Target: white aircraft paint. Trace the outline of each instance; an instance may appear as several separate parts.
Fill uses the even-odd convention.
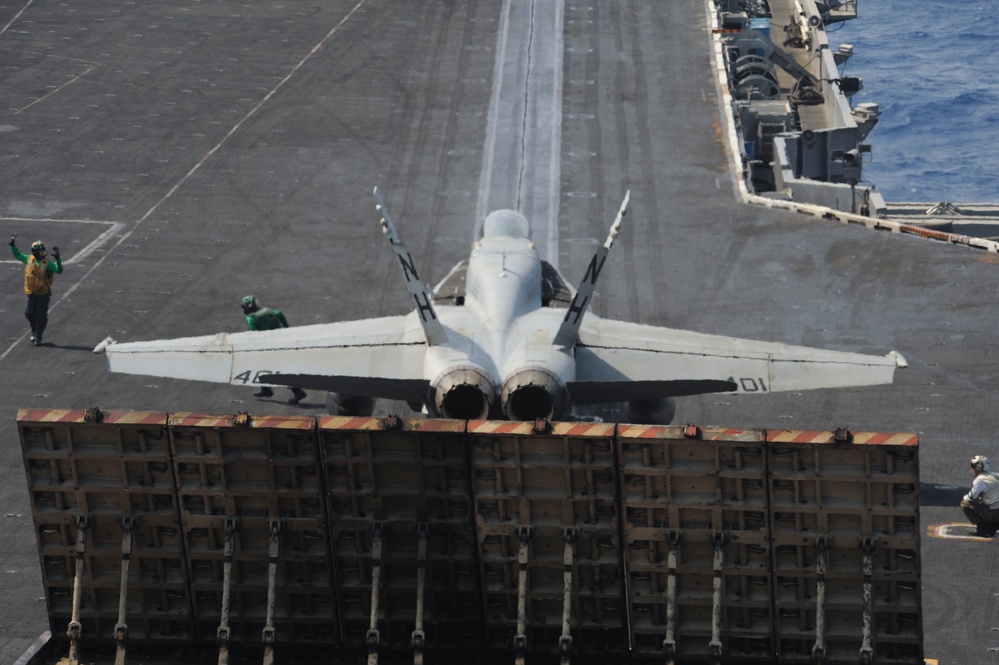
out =
[[[121,344],[106,340],[94,352],[105,352],[110,371],[244,385],[281,385],[323,390],[355,397],[401,399],[434,415],[465,419],[501,417],[517,420],[569,418],[573,404],[628,402],[633,421],[669,422],[675,396],[716,392],[763,393],[892,383],[895,368],[907,364],[897,352],[874,356],[718,336],[586,316],[593,289],[624,216],[629,196],[625,197],[606,241],[599,247],[576,291],[572,291],[558,272],[544,262],[529,236],[530,224],[522,214],[512,210],[496,210],[485,218],[482,237],[452,276],[465,275],[447,303],[431,302],[376,190],[382,224],[399,259],[416,308],[408,315],[271,330]]]

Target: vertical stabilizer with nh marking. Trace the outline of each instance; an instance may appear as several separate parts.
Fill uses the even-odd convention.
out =
[[[426,288],[419,278],[412,256],[397,235],[392,221],[377,187],[374,187],[374,193],[377,203],[376,208],[381,216],[380,222],[384,234],[388,235],[392,247],[399,259],[408,289],[412,295],[416,304],[416,310],[424,330],[427,343],[432,346],[443,345],[447,343],[447,336],[427,293]]]
[[[557,346],[570,347],[575,345],[579,329],[584,315],[594,292],[596,282],[615,238],[619,231],[630,200],[630,189],[625,195],[605,243],[599,247],[596,253],[590,262],[586,272],[576,292],[553,342]]]

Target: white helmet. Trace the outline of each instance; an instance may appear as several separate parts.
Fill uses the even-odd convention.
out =
[[[987,456],[977,455],[971,459],[970,464],[972,469],[977,473],[981,473],[988,472],[990,468],[990,462]]]

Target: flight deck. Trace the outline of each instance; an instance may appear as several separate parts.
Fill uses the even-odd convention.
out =
[[[246,329],[238,303],[248,293],[285,312],[292,326],[406,313],[413,304],[382,235],[370,191],[378,185],[425,280],[437,284],[468,252],[488,207],[527,207],[542,257],[574,284],[584,272],[625,191],[632,190],[630,213],[603,270],[592,307],[601,317],[875,355],[896,348],[908,361],[891,386],[746,396],[721,395],[680,398],[675,423],[719,428],[918,432],[921,600],[925,655],[945,663],[983,662],[999,644],[993,541],[949,536],[963,519],[957,504],[971,482],[967,461],[977,453],[999,458],[994,410],[999,387],[999,356],[991,350],[999,320],[994,304],[999,260],[992,252],[741,202],[726,145],[707,2],[616,1],[528,3],[400,3],[383,0],[259,3],[207,0],[156,3],[29,0],[0,6],[3,100],[0,229],[24,247],[37,238],[61,248],[66,270],[57,276],[44,345],[29,346],[20,263],[5,259],[0,302],[5,324],[0,359],[2,425],[0,517],[0,662],[15,662],[49,626],[17,422],[18,409],[82,409],[316,416],[325,412],[325,396],[312,392],[299,406],[286,405],[287,392],[259,401],[248,388],[112,375],[92,348],[107,336],[134,342]],[[418,416],[401,403],[380,404],[378,415]],[[579,412],[579,418],[620,422],[622,411]],[[525,48],[534,53],[526,67],[514,56]],[[544,125],[543,138],[522,130]]]

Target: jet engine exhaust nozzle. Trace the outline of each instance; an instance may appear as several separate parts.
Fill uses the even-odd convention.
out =
[[[466,420],[483,420],[488,418],[492,405],[495,401],[495,390],[491,382],[479,370],[471,368],[463,368],[450,371],[437,381],[432,390],[433,404],[437,414],[446,418]]]
[[[567,389],[551,373],[539,368],[521,370],[513,374],[504,384],[501,394],[501,403],[503,411],[508,419],[526,421],[541,419],[556,420],[565,416],[571,405]]]

